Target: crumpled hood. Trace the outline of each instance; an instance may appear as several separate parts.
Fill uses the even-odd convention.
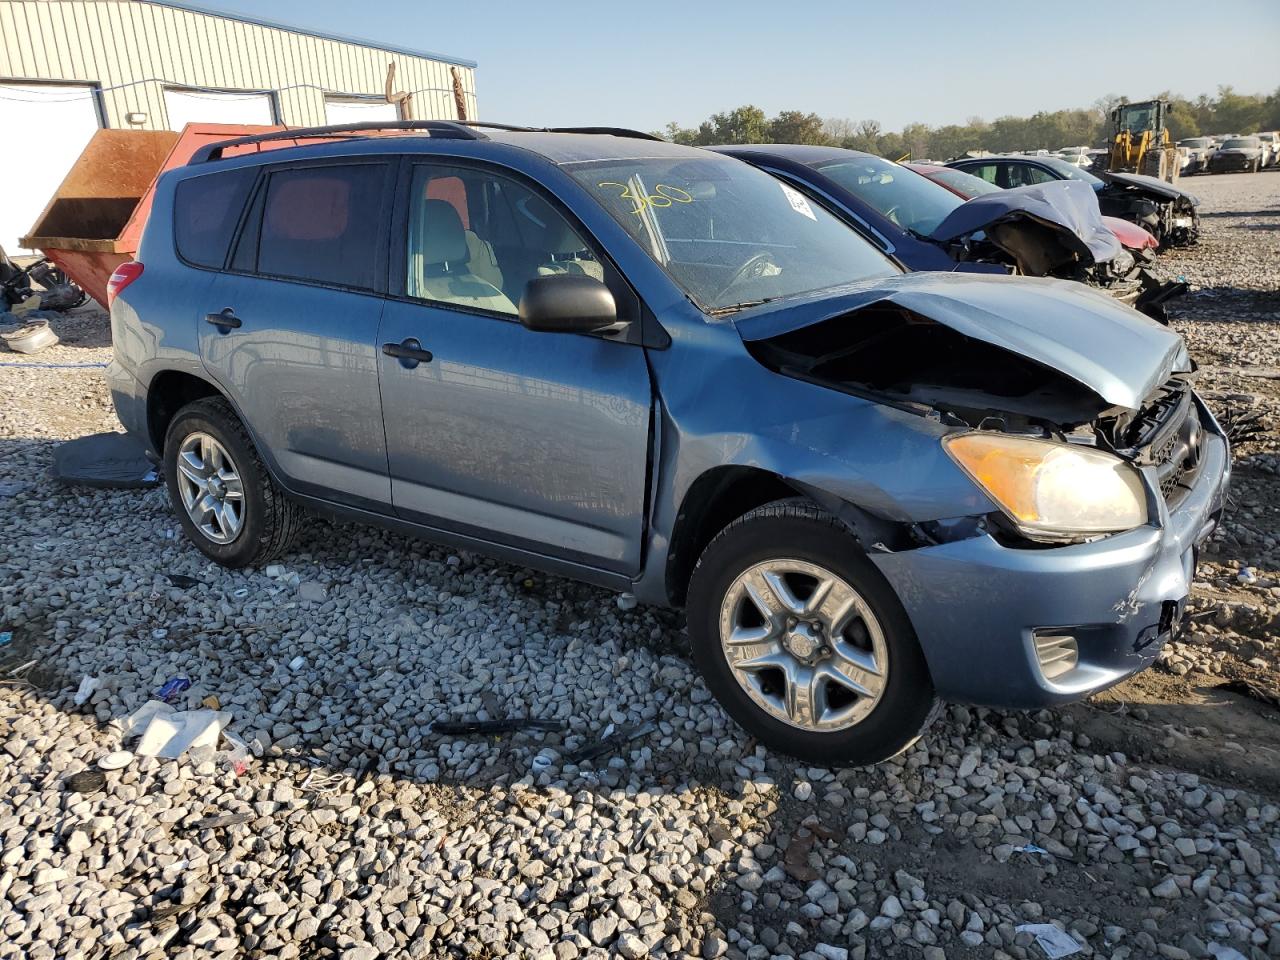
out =
[[[1104,171],[1094,174],[1106,182],[1120,186],[1133,188],[1166,199],[1186,199],[1194,206],[1198,206],[1200,202],[1196,196],[1180,189],[1165,181],[1144,175]]]
[[[963,335],[1018,354],[1075,380],[1113,406],[1136,411],[1150,394],[1174,372],[1190,370],[1190,361],[1180,335],[1105,295],[1073,281],[1035,278],[992,278],[958,273],[918,272],[848,284],[744,311],[732,318],[741,336],[747,342],[772,338],[847,313],[849,323],[858,323],[857,311],[876,304],[892,304],[950,328]]]
[[[983,230],[994,243],[1022,262],[1028,244],[1036,247],[1034,254],[1042,255],[1054,247],[1051,268],[1078,257],[1086,264],[1108,262],[1122,249],[1115,236],[1102,221],[1096,194],[1085,182],[1068,180],[1018,187],[973,197],[952,211],[930,234],[931,239],[945,244]],[[1040,274],[1045,270],[1026,271]]]

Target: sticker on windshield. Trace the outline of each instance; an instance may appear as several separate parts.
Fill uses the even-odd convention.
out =
[[[784,183],[778,183],[782,190],[793,210],[803,215],[816,222],[817,218],[804,195],[793,188]]]

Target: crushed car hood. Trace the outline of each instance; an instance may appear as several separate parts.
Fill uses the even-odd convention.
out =
[[[1096,195],[1088,184],[1077,181],[1054,181],[1048,183],[1018,187],[973,197],[953,210],[930,234],[930,238],[945,245],[983,230],[989,239],[1015,258],[1028,274],[1038,275],[1077,259],[1087,264],[1108,262],[1122,249],[1115,236],[1102,221]],[[1028,264],[1027,260],[1039,261],[1038,268]]]
[[[1108,183],[1123,187],[1132,188],[1167,199],[1185,199],[1194,206],[1198,206],[1200,202],[1197,197],[1157,178],[1136,174],[1112,172],[1100,172],[1095,175]]]
[[[892,305],[905,309],[972,339],[996,346],[1050,368],[1086,387],[1114,407],[1138,411],[1144,399],[1175,372],[1190,370],[1190,362],[1180,335],[1107,296],[1074,281],[1034,278],[990,278],[958,273],[920,272],[854,283],[752,308],[732,317],[744,341],[766,340],[846,314],[850,323],[858,323],[857,311],[875,305]]]

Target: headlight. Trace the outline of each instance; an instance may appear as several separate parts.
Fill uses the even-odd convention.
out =
[[[947,453],[995,502],[1022,532],[1033,539],[1064,541],[1131,529],[1147,522],[1146,493],[1139,472],[1115,455],[1067,443],[1011,436],[997,433],[973,432],[946,437],[943,442]]]

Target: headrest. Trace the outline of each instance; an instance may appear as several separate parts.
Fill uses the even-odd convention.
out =
[[[468,261],[468,249],[463,225],[455,207],[446,200],[428,199],[424,201],[422,213],[423,226],[420,237],[420,253],[425,264],[464,263]]]

